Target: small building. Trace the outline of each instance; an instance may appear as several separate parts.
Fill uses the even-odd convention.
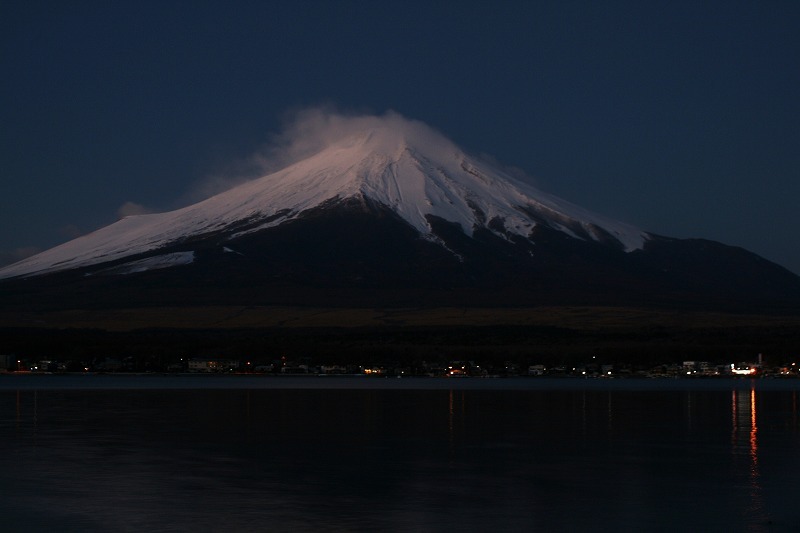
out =
[[[122,362],[119,358],[106,357],[93,365],[95,371],[102,372],[116,372],[121,370],[122,366]]]
[[[216,372],[228,372],[236,370],[240,365],[239,360],[221,359],[206,359],[194,358],[188,360],[188,372],[195,372],[207,373]]]
[[[320,373],[325,375],[342,374],[346,374],[348,370],[344,366],[333,364],[335,365],[320,365]]]
[[[544,365],[540,364],[536,364],[534,365],[530,365],[527,372],[529,376],[541,376],[545,374],[546,369]]]
[[[711,375],[715,374],[715,370],[714,370],[709,362],[705,361],[684,361],[682,365],[683,371],[686,375]]]
[[[309,374],[309,366],[306,364],[296,364],[288,363],[280,368],[280,372],[283,374]]]
[[[735,376],[752,376],[758,373],[758,365],[754,363],[741,362],[739,363],[732,363],[730,366],[731,374]]]

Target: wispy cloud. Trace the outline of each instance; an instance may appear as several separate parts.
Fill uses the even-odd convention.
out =
[[[275,134],[255,153],[232,163],[224,170],[209,176],[197,183],[184,199],[184,205],[204,199],[256,178],[270,174],[308,157],[350,136],[378,128],[388,129],[415,138],[418,145],[447,150],[453,150],[457,148],[439,132],[419,121],[409,119],[393,111],[388,111],[382,115],[341,111],[329,105],[295,110],[284,114],[282,130]]]
[[[72,224],[68,224],[58,228],[57,231],[58,235],[69,240],[77,238],[85,234],[86,233],[76,225]]]
[[[117,214],[120,219],[130,216],[133,216],[147,214],[154,212],[152,210],[140,204],[129,201],[127,201],[120,206],[117,211]]]
[[[37,254],[44,250],[36,246],[25,246],[12,249],[13,250],[0,251],[0,266],[2,266],[18,262],[26,258]]]

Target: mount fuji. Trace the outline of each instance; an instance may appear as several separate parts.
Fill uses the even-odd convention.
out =
[[[594,213],[542,191],[512,176],[498,165],[469,155],[427,125],[392,114],[381,117],[352,117],[321,142],[313,143],[285,167],[194,204],[171,212],[132,216],[0,270],[0,289],[10,301],[69,306],[88,302],[92,305],[254,304],[411,305],[535,305],[545,303],[571,303],[703,306],[795,305],[800,299],[800,277],[748,251],[707,240],[682,240],[659,236]]]

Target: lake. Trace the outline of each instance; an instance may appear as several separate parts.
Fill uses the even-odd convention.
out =
[[[216,376],[0,375],[0,488],[1,531],[532,531],[800,531],[800,380],[635,380],[518,378],[502,379]]]

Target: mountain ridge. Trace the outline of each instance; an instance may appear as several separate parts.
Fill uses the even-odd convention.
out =
[[[677,239],[657,235],[593,213],[514,178],[497,165],[470,157],[441,135],[421,123],[397,117],[368,117],[360,130],[330,140],[279,169],[197,203],[171,212],[127,217],[111,225],[0,270],[0,288],[7,305],[107,305],[210,305],[214,304],[360,306],[387,307],[449,305],[510,306],[569,305],[621,305],[740,309],[800,309],[800,276],[743,249],[701,239]]]
[[[325,203],[362,196],[381,203],[397,213],[426,239],[433,235],[426,216],[431,215],[460,224],[464,232],[470,236],[476,227],[488,227],[500,235],[511,234],[527,236],[535,225],[544,223],[579,238],[618,242],[628,251],[640,248],[646,239],[646,232],[595,214],[541,191],[465,154],[448,141],[420,123],[403,122],[400,134],[385,125],[357,135],[351,135],[283,169],[246,183],[197,203],[171,212],[127,217],[111,225],[0,270],[0,278],[33,275],[100,263],[170,245],[182,239],[212,234],[224,229],[232,238],[278,225]],[[429,146],[417,147],[427,141],[436,149]]]

